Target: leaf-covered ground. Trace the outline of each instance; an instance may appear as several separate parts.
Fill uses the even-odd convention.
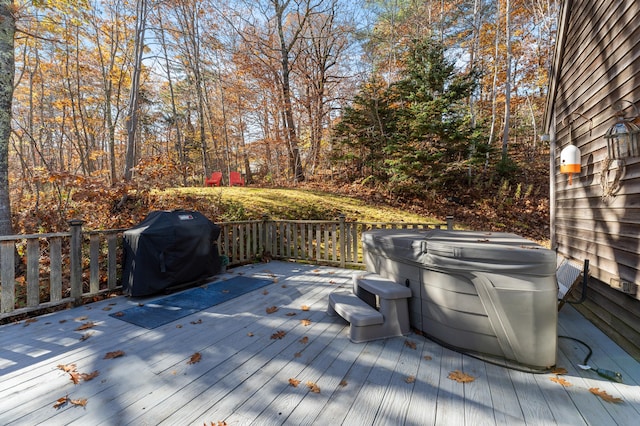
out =
[[[337,179],[312,180],[291,188],[271,188],[252,185],[245,187],[188,187],[184,188],[154,187],[154,182],[146,182],[145,186],[121,186],[111,187],[85,178],[75,186],[69,185],[64,196],[52,186],[43,185],[37,195],[24,192],[11,198],[14,214],[14,230],[16,234],[67,231],[69,219],[78,218],[84,220],[86,229],[110,229],[131,227],[142,220],[150,211],[177,209],[198,210],[215,222],[226,221],[259,219],[266,215],[273,219],[308,220],[333,220],[342,213],[348,220],[375,222],[444,222],[447,216],[453,216],[457,227],[474,230],[512,232],[546,245],[549,239],[549,182],[546,155],[540,154],[528,163],[523,159],[517,172],[511,174],[509,178],[478,174],[472,182],[461,182],[456,186],[427,191],[415,196],[401,196],[388,185],[372,185],[365,182],[345,183]]]
[[[472,192],[450,196],[441,196],[406,199],[395,198],[377,189],[362,185],[353,184],[336,186],[307,183],[303,187],[284,189],[249,187],[234,187],[206,188],[202,187],[172,188],[147,191],[130,191],[126,201],[119,206],[121,194],[106,192],[92,199],[84,199],[72,203],[67,218],[82,218],[87,229],[127,228],[141,221],[150,211],[157,210],[186,209],[199,211],[215,222],[259,219],[266,215],[273,219],[308,220],[333,220],[341,214],[345,215],[347,220],[377,222],[424,222],[437,223],[444,222],[449,215],[454,217],[457,228],[493,231],[513,232],[543,243],[548,240],[548,199],[529,193],[524,189],[506,188],[494,197],[475,196]],[[19,233],[52,232],[66,230],[68,226],[65,218],[42,208],[36,213],[18,215],[15,230]]]

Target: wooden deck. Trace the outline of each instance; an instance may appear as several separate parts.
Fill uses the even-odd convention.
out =
[[[578,314],[570,305],[561,310],[559,332],[587,342],[593,350],[590,365],[622,372],[625,384],[614,383],[576,367],[584,358],[587,350],[573,341],[560,339],[557,365],[569,371],[562,377],[571,387],[552,381],[554,374],[531,374],[509,370],[445,349],[417,334],[355,345],[347,339],[347,326],[338,318],[326,316],[327,294],[338,286],[347,285],[353,271],[335,268],[279,262],[240,267],[224,275],[227,279],[237,274],[274,278],[274,284],[150,331],[108,315],[139,303],[135,300],[119,297],[37,318],[32,322],[0,326],[0,424],[154,425],[158,424],[197,425],[225,422],[229,425],[270,424],[367,425],[474,425],[487,424],[635,425],[640,417],[640,365]],[[76,384],[57,366],[73,364],[77,373],[100,372],[96,378]],[[460,383],[447,378],[456,369],[476,378],[470,383]],[[54,409],[57,399],[67,397],[72,400],[86,400],[86,406],[68,404]],[[611,403],[589,392],[594,387],[623,402]],[[124,351],[124,356],[104,360],[107,352]],[[96,327],[79,331],[75,329],[91,320]],[[201,354],[200,362],[188,363],[195,353]],[[278,306],[277,312],[267,313],[267,307]],[[297,387],[290,385],[289,379],[299,380]],[[309,389],[314,383],[319,393]],[[271,338],[280,331],[281,339]]]

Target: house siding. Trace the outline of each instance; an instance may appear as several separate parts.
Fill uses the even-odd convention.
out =
[[[547,107],[546,128],[552,136],[552,229],[552,244],[560,255],[580,260],[589,259],[591,276],[587,300],[576,307],[635,357],[640,360],[640,156],[627,157],[619,179],[619,189],[607,198],[602,182],[603,173],[612,183],[616,175],[616,169],[605,170],[608,153],[605,132],[616,122],[614,104],[623,105],[626,118],[636,114],[631,102],[640,107],[640,1],[590,0],[569,0],[564,2],[559,27],[555,62]],[[568,176],[559,173],[560,153],[571,142],[581,150],[581,174],[573,176],[571,184]],[[612,279],[636,284],[632,293],[624,293],[610,286]]]

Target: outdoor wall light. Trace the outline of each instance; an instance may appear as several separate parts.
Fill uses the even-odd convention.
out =
[[[581,169],[581,150],[573,144],[573,133],[572,129],[574,120],[570,117],[575,114],[590,122],[590,133],[591,131],[591,120],[579,113],[575,112],[562,120],[564,124],[568,117],[569,121],[569,145],[562,150],[560,156],[560,173],[564,174],[568,174],[568,184],[572,185],[572,177],[574,173],[580,173]]]
[[[640,115],[635,103],[622,99],[611,106],[615,112],[616,121],[605,133],[604,138],[607,143],[607,157],[602,161],[601,176],[602,197],[605,201],[616,195],[621,186],[621,181],[625,171],[626,162],[625,159],[629,157],[636,157],[640,155],[639,137],[640,129],[634,122]],[[623,102],[630,104],[633,108],[633,116],[625,116],[625,107]]]
[[[611,107],[615,110],[616,123],[607,130],[604,137],[607,142],[607,146],[608,158],[612,160],[618,160],[630,157],[634,157],[640,155],[640,149],[638,141],[638,136],[640,129],[634,122],[640,115],[636,106],[633,102],[625,100],[620,100]],[[625,116],[624,111],[625,109],[622,102],[627,102],[633,107],[634,115],[629,117]]]

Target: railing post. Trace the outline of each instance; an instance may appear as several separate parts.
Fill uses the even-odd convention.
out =
[[[452,216],[446,216],[447,230],[453,230],[454,228],[454,217]]]
[[[75,305],[79,305],[81,302],[83,290],[82,276],[82,226],[84,221],[77,219],[73,219],[68,222],[70,226],[71,239],[70,256],[71,271],[70,272],[70,295],[74,300]]]
[[[340,267],[343,268],[346,266],[346,249],[347,239],[345,235],[345,222],[346,218],[344,214],[340,214],[338,217],[339,221],[339,236],[340,258]]]
[[[264,256],[271,247],[270,240],[269,242],[270,233],[268,229],[269,215],[263,213],[262,220],[262,230],[261,234],[262,251],[261,255]]]

